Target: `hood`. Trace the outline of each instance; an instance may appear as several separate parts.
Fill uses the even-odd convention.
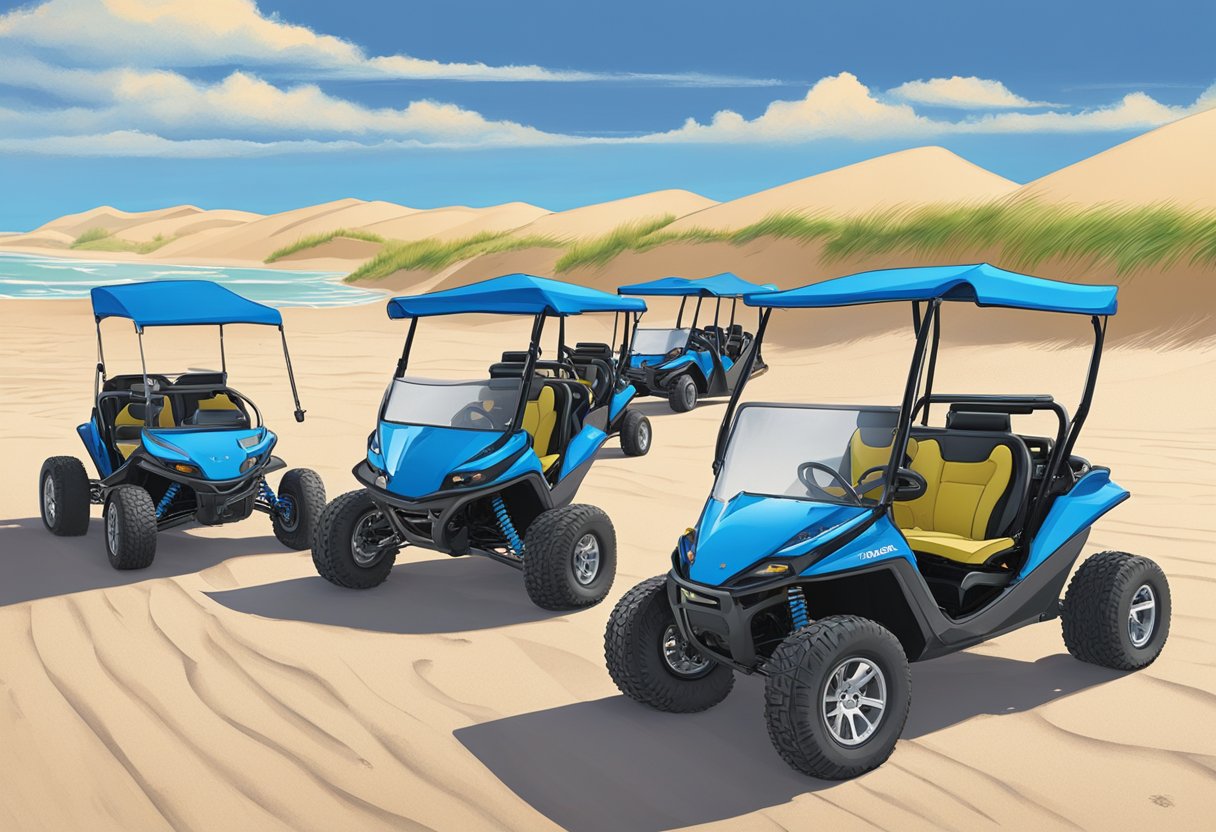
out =
[[[412,500],[438,491],[444,477],[501,437],[501,432],[458,429],[442,427],[395,424],[382,422],[378,427],[381,454],[377,457],[369,453],[369,462],[384,471],[388,478],[387,491]]]
[[[142,445],[151,455],[170,464],[181,462],[189,463],[199,468],[201,477],[208,480],[227,480],[241,477],[241,465],[251,457],[263,456],[271,450],[276,440],[275,434],[263,428],[230,430],[144,430]],[[241,444],[243,439],[248,447]]]
[[[740,493],[727,502],[709,499],[698,525],[695,546],[695,560],[690,570],[691,580],[711,585],[716,585],[772,555],[790,543],[789,556],[803,554],[838,526],[867,513],[867,508]]]

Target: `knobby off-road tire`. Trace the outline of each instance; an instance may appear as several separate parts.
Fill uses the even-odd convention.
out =
[[[620,444],[623,451],[627,456],[637,457],[647,454],[650,448],[653,436],[650,421],[646,416],[635,410],[630,409],[625,411],[620,432]]]
[[[364,489],[342,494],[324,508],[316,525],[312,556],[318,574],[337,586],[355,589],[368,589],[383,583],[390,574],[400,547],[397,542],[374,551],[372,547],[356,551],[356,533],[368,540],[391,532],[388,522]]]
[[[39,500],[42,520],[47,529],[57,536],[80,536],[87,533],[90,519],[90,492],[88,476],[82,462],[73,456],[55,456],[47,459],[42,466],[39,479]]]
[[[692,410],[696,407],[698,394],[696,383],[690,375],[684,374],[675,379],[669,393],[669,403],[672,410],[676,412],[687,412]]]
[[[131,485],[122,485],[110,490],[103,511],[103,521],[106,551],[111,565],[116,569],[129,570],[146,568],[154,562],[157,544],[157,527],[156,508],[148,492],[142,487]]]
[[[572,610],[597,604],[607,595],[615,578],[616,560],[616,535],[611,521],[601,509],[588,505],[574,504],[542,512],[531,524],[524,537],[523,570],[525,586],[531,600],[539,607],[551,610]]]
[[[278,499],[290,499],[292,504],[290,515],[284,517],[277,511],[271,515],[274,534],[279,541],[289,548],[296,550],[308,549],[312,544],[315,533],[315,527],[326,506],[324,483],[317,473],[309,469],[293,469],[286,472],[279,483]]]
[[[830,616],[792,633],[776,648],[768,664],[765,691],[765,716],[771,741],[783,759],[796,770],[818,778],[834,780],[850,779],[878,767],[890,757],[906,721],[911,698],[910,669],[901,644],[891,632],[871,620],[852,616]],[[826,715],[846,706],[862,708],[862,715],[876,726],[867,738],[860,729],[852,737],[843,717],[835,730],[847,736],[838,740]],[[846,685],[838,685],[837,673],[845,673],[839,680],[863,681],[864,676],[852,677],[859,664],[880,670],[855,692]],[[879,687],[884,705],[880,711],[865,705],[865,698],[879,699]],[[825,705],[825,696],[836,690],[844,699],[831,698],[831,705]],[[855,715],[846,722],[859,725],[861,718]]]
[[[1065,596],[1061,618],[1063,637],[1069,652],[1079,660],[1117,670],[1135,670],[1148,666],[1158,657],[1167,639],[1170,625],[1171,601],[1168,583],[1161,568],[1149,559],[1121,552],[1107,551],[1093,555],[1085,561],[1072,578]],[[1136,612],[1139,618],[1132,621],[1133,603],[1139,608]],[[1151,611],[1151,628],[1145,628]],[[1151,600],[1152,608],[1143,606]]]
[[[735,680],[732,669],[691,651],[695,659],[683,674],[666,657],[667,640],[673,638],[678,641],[671,648],[684,648],[683,657],[690,655],[687,645],[680,637],[666,593],[666,576],[659,576],[642,582],[623,596],[610,615],[605,632],[605,660],[610,675],[619,690],[629,698],[662,711],[684,713],[704,711],[722,702],[731,691]]]

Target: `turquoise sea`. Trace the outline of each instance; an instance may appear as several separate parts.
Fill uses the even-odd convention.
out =
[[[250,299],[274,306],[332,307],[359,304],[383,299],[385,295],[380,292],[343,284],[339,273],[218,266],[191,266],[156,264],[140,262],[93,261],[20,254],[0,253],[0,298],[87,298],[91,287],[152,280],[201,279],[219,283]]]

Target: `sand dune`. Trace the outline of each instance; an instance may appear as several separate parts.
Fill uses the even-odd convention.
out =
[[[1016,184],[971,163],[941,147],[922,147],[881,156],[700,210],[676,221],[668,229],[675,231],[696,228],[719,229],[737,229],[759,221],[773,213],[788,212],[839,217],[867,213],[878,209],[944,203],[984,202],[1006,196],[1017,188]]]
[[[182,217],[188,217],[202,213],[201,209],[191,205],[183,205],[141,212],[126,212],[107,205],[76,214],[65,215],[42,225],[35,231],[50,230],[60,231],[75,238],[85,231],[96,228],[102,228],[113,233],[142,224]]]
[[[1111,149],[1033,181],[1019,189],[1017,197],[1030,197],[1050,202],[1089,205],[1105,203],[1131,206],[1164,203],[1201,208],[1216,208],[1216,108],[1187,117],[1134,138]]]
[[[680,217],[717,205],[714,200],[685,190],[664,190],[549,214],[520,229],[520,233],[554,236],[560,238],[573,238],[591,236],[605,233],[624,223],[672,215]]]
[[[764,733],[762,690],[756,679],[741,679],[727,702],[703,715],[661,715],[620,697],[602,667],[601,638],[609,608],[630,586],[667,568],[671,542],[696,515],[711,481],[709,455],[722,407],[709,403],[677,416],[659,401],[641,404],[655,424],[652,454],[627,460],[611,441],[578,494],[613,517],[620,545],[617,583],[604,606],[562,616],[530,605],[516,572],[484,561],[407,550],[385,585],[363,593],[337,589],[316,577],[308,554],[283,551],[260,515],[235,526],[166,532],[151,570],[120,574],[105,563],[99,518],[84,538],[52,538],[39,524],[34,482],[43,455],[81,452],[72,428],[87,415],[91,386],[75,372],[48,376],[28,355],[54,356],[57,366],[87,368],[95,359],[91,316],[82,302],[0,301],[0,446],[9,472],[0,482],[0,652],[0,829],[156,829],[665,830],[705,824],[714,829],[1205,829],[1216,800],[1216,620],[1208,603],[1216,572],[1209,550],[1216,530],[1212,388],[1194,383],[1216,371],[1211,350],[1115,349],[1105,357],[1097,402],[1077,452],[1107,466],[1135,496],[1097,525],[1086,552],[1112,548],[1144,553],[1160,561],[1171,581],[1176,617],[1162,659],[1141,674],[1114,673],[1078,663],[1065,653],[1057,622],[1033,626],[951,657],[915,666],[913,706],[903,738],[887,765],[860,780],[836,784],[795,776],[773,752]],[[285,310],[309,421],[295,425],[272,330],[232,327],[227,335],[234,383],[253,397],[281,438],[276,454],[320,470],[332,497],[355,486],[349,470],[359,454],[405,332],[376,305],[338,310]],[[755,397],[886,403],[898,398],[909,338],[868,334],[869,309],[857,312],[858,343],[766,349],[772,370],[748,393]],[[1053,391],[1073,408],[1087,353],[1071,348],[958,349],[946,341],[937,389]],[[418,368],[435,373],[488,361],[515,329],[505,322],[462,330],[436,321]],[[145,339],[159,366],[181,366],[214,350],[213,333],[190,329]],[[137,362],[133,340],[118,338],[106,346],[114,369]],[[828,314],[790,312],[808,333]]]
[[[514,202],[483,208],[456,206],[426,210],[404,217],[386,220],[365,226],[364,229],[381,235],[388,239],[411,241],[432,238],[443,240],[466,237],[485,232],[503,232],[519,228],[549,213],[544,209],[524,202]]]

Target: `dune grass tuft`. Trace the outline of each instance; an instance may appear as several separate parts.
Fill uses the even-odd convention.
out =
[[[69,248],[77,250],[113,252],[132,252],[142,254],[151,253],[176,238],[158,235],[150,241],[136,242],[125,240],[115,236],[106,229],[98,227],[87,230],[81,234],[70,244]]]
[[[380,279],[399,270],[423,270],[438,271],[456,262],[476,256],[529,248],[562,248],[566,243],[554,237],[537,235],[515,237],[509,232],[491,232],[487,231],[463,238],[446,241],[430,239],[408,242],[390,242],[373,258],[362,265],[345,279],[349,281]]]
[[[1191,264],[1216,264],[1216,212],[1190,210],[1172,206],[1075,208],[1026,200],[975,206],[935,206],[913,209],[891,209],[853,218],[833,219],[790,212],[775,213],[739,230],[692,228],[674,232],[662,230],[672,222],[628,224],[600,237],[574,244],[557,263],[559,273],[583,266],[602,266],[625,250],[642,251],[669,243],[726,243],[740,246],[760,238],[822,241],[825,261],[888,253],[901,253],[919,257],[951,257],[997,250],[1010,267],[1030,268],[1050,259],[1075,260],[1101,259],[1113,263],[1116,274],[1126,274],[1148,266],[1170,265],[1184,259]]]
[[[317,247],[338,238],[358,240],[382,244],[386,242],[385,238],[378,234],[358,229],[341,228],[330,231],[307,235],[295,241],[272,252],[263,262],[272,263],[297,252]]]

